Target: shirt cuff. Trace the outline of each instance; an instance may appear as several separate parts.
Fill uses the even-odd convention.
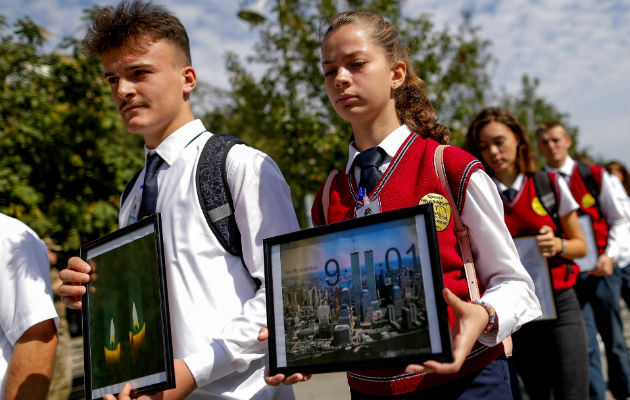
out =
[[[184,361],[192,374],[198,387],[202,387],[223,377],[235,371],[227,354],[221,346],[215,342],[213,342],[203,350],[184,357]]]
[[[542,315],[539,304],[537,299],[527,296],[514,296],[513,302],[527,302],[526,307],[519,307],[513,304],[506,298],[500,299],[492,294],[487,293],[480,299],[492,305],[496,312],[496,316],[495,329],[481,335],[478,340],[482,344],[491,347],[497,345],[523,325],[531,321],[539,319]],[[510,288],[518,292],[518,288]],[[515,311],[520,309],[520,312]]]
[[[619,254],[618,248],[615,246],[616,247],[610,246],[608,246],[605,251],[605,254],[614,261],[612,262],[616,264]]]

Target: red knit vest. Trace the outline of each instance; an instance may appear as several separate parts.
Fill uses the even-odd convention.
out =
[[[569,188],[580,208],[579,215],[588,214],[591,219],[596,242],[598,249],[598,255],[604,253],[607,244],[609,227],[595,200],[588,190],[578,171],[577,163],[573,170],[569,183]],[[603,168],[595,165],[590,165],[592,174],[598,187],[601,188],[601,184]]]
[[[505,221],[512,237],[533,235],[537,235],[540,229],[543,225],[547,225],[551,227],[554,232],[562,232],[562,227],[557,227],[550,215],[546,212],[536,194],[533,177],[531,175],[526,177],[526,180],[522,188],[512,202],[507,202],[504,198]],[[551,271],[554,290],[566,289],[574,286],[579,272],[579,267],[570,260],[557,256],[548,259]],[[550,173],[557,199],[559,198],[557,184],[558,175],[554,173]]]
[[[446,193],[440,182],[433,165],[435,150],[439,144],[432,139],[423,139],[412,132],[400,148],[382,177],[369,195],[371,202],[380,201],[381,212],[414,206],[420,203],[432,202],[435,214],[438,241],[440,252],[445,286],[462,299],[469,300],[468,288],[462,261],[454,231],[454,225]],[[348,382],[351,389],[361,392],[377,395],[392,395],[406,393],[434,386],[465,376],[486,366],[503,353],[503,346],[499,345],[489,348],[477,344],[458,373],[449,375],[425,374],[404,374],[404,367],[376,369],[348,372]],[[444,161],[448,179],[457,207],[461,211],[465,200],[466,190],[470,175],[476,170],[482,168],[481,163],[471,155],[456,147],[451,146],[444,151]],[[354,218],[355,208],[362,205],[361,201],[356,200],[357,188],[352,172],[349,176],[342,171],[334,178],[330,189],[328,215],[328,224]],[[322,206],[322,186],[316,195],[312,210],[312,217],[315,225],[322,225],[326,223]],[[454,319],[453,313],[449,306],[449,319],[452,327]]]

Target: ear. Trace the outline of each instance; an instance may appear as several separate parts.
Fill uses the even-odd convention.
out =
[[[196,86],[196,81],[197,81],[195,69],[191,66],[187,66],[182,68],[181,72],[183,84],[184,95],[189,95]]]
[[[392,89],[398,89],[404,83],[406,76],[406,64],[402,61],[397,61],[392,67]]]
[[[567,141],[568,147],[571,147],[573,141],[571,136],[565,131],[565,140]]]

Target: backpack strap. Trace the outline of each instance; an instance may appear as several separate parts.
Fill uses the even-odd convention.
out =
[[[242,257],[241,236],[235,219],[233,202],[226,175],[226,160],[229,150],[236,144],[245,144],[240,139],[226,135],[212,135],[206,143],[201,153],[196,172],[196,181],[197,193],[201,209],[210,228],[226,251],[233,255]]]
[[[142,170],[141,168],[134,176],[129,182],[126,187],[121,197],[120,207],[122,207],[134,186],[136,181]]]
[[[196,184],[198,200],[209,227],[224,249],[231,254],[241,258],[243,266],[247,269],[243,257],[240,231],[236,222],[232,197],[227,178],[226,161],[229,150],[236,144],[245,144],[241,139],[227,135],[212,135],[205,144],[200,156],[196,172]],[[262,284],[261,280],[250,275],[258,289]]]
[[[460,215],[453,197],[447,177],[443,157],[443,151],[449,145],[441,145],[437,147],[434,156],[434,168],[447,195],[449,203],[451,204],[451,214],[453,217],[455,227],[455,231],[464,264],[464,268],[469,291],[469,295],[472,301],[480,300],[480,294],[478,284],[467,227],[462,223]]]
[[[595,203],[598,208],[600,207],[599,200],[599,196],[600,188],[595,180],[591,170],[590,166],[584,162],[576,161],[577,165],[577,170],[585,185],[590,194],[592,195],[595,200]]]
[[[544,208],[553,220],[556,227],[556,233],[560,232],[561,230],[557,201],[555,188],[549,173],[544,171],[536,171],[533,177],[533,181],[536,194]]]
[[[328,222],[328,215],[329,201],[330,191],[333,179],[339,174],[339,169],[333,169],[329,174],[324,186],[322,193],[322,206],[324,219],[324,223],[327,224]]]

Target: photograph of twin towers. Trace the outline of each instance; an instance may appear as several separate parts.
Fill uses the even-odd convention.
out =
[[[278,353],[278,367],[309,366],[413,356],[441,352],[441,345],[436,313],[432,271],[423,215],[409,217],[281,244],[274,250],[282,271],[282,304],[283,326],[276,326],[277,349],[285,349],[286,360]]]

